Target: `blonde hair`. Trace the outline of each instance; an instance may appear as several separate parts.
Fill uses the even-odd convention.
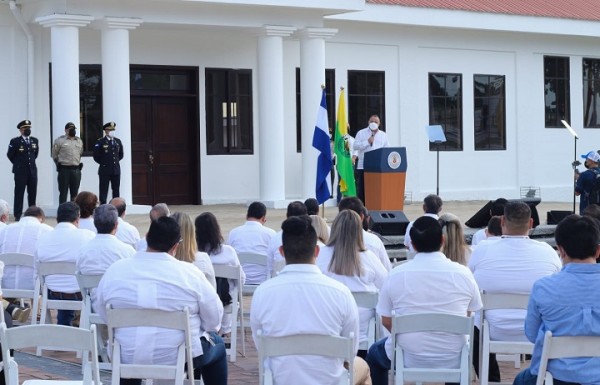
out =
[[[360,217],[356,212],[349,210],[342,210],[336,217],[332,225],[331,232],[327,246],[334,247],[332,258],[327,270],[339,275],[350,276],[358,276],[362,275],[362,266],[359,252],[365,251],[363,239],[363,231]]]
[[[175,256],[176,259],[186,262],[194,263],[196,258],[197,248],[195,237],[195,232],[194,225],[190,217],[186,213],[180,212],[176,212],[171,215],[172,218],[176,220],[180,227],[181,238],[182,240],[177,249]]]
[[[312,227],[315,229],[317,236],[318,240],[319,240],[325,244],[327,244],[329,237],[329,230],[325,221],[323,218],[317,215],[310,215]]]
[[[462,225],[459,218],[455,215],[450,213],[446,213],[440,216],[439,220],[443,233],[446,238],[441,250],[447,258],[453,261],[466,266],[471,253],[470,249],[465,240]]]

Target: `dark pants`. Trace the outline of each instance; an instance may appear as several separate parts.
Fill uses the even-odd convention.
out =
[[[78,166],[60,166],[58,173],[59,200],[59,204],[65,203],[67,200],[67,193],[70,192],[70,200],[73,201],[77,195],[79,189],[81,177],[81,171]]]
[[[28,206],[36,206],[37,184],[37,175],[33,175],[30,170],[24,172],[22,171],[14,174],[15,187],[14,190],[14,202],[13,213],[16,220],[19,220],[22,214],[23,208],[23,200],[25,189],[27,189]]]
[[[65,293],[48,290],[48,299],[64,300],[82,301],[82,296],[80,292],[74,293]],[[68,326],[72,326],[72,322],[75,316],[75,310],[57,310],[57,324],[62,325]]]
[[[194,379],[203,379],[205,385],[227,385],[227,363],[225,347],[222,338],[215,333],[210,333],[215,346],[212,345],[202,337],[201,342],[204,354],[193,358],[194,372]],[[141,385],[141,379],[120,379],[120,385]]]
[[[364,170],[362,169],[356,169],[355,172],[355,177],[357,196],[363,203],[366,207],[365,195],[364,180]]]
[[[120,175],[116,175],[99,175],[99,196],[100,204],[104,204],[107,203],[108,188],[110,183],[112,191],[112,198],[120,197]]]
[[[532,375],[529,368],[522,370],[514,379],[513,385],[535,385],[537,380],[537,375]],[[554,385],[579,385],[581,384],[575,383],[562,381],[555,378],[553,380]]]
[[[500,371],[498,363],[496,358],[496,354],[490,352],[489,357],[489,363],[488,382],[500,382],[501,380]],[[474,326],[474,332],[473,355],[472,360],[476,374],[479,377],[480,364],[479,359],[480,345],[480,332],[478,328]]]

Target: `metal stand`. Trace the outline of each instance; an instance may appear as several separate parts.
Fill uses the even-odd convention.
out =
[[[442,142],[441,141],[437,141],[435,142],[436,146],[437,157],[436,176],[436,195],[439,196],[439,171],[440,167],[439,160],[439,156],[440,152],[439,147]]]
[[[578,172],[577,167],[580,163],[577,159],[577,143],[578,137],[574,135],[574,160],[572,164],[574,173],[573,176],[573,213],[575,213],[576,207],[576,182],[575,182]]]

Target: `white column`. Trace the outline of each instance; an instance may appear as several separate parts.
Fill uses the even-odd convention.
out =
[[[137,28],[142,23],[141,19],[131,18],[105,18],[102,23],[101,42],[102,64],[103,112],[103,122],[116,121],[117,127],[115,134],[122,142],[124,149],[124,158],[120,161],[121,171],[121,180],[120,191],[121,197],[127,201],[128,205],[132,204],[132,170],[131,145],[130,89],[129,30]]]
[[[285,167],[284,144],[284,124],[283,101],[284,97],[283,76],[283,37],[290,36],[296,28],[283,26],[266,26],[261,29],[258,39],[258,99],[259,121],[259,169],[260,199],[273,207],[281,206],[285,198]]]
[[[301,111],[302,181],[302,199],[315,197],[316,173],[317,161],[319,153],[312,145],[313,134],[316,122],[317,112],[320,104],[322,92],[321,86],[325,84],[325,39],[332,37],[337,33],[337,29],[319,28],[307,28],[296,33],[300,38],[300,57]],[[335,122],[329,122],[329,127],[335,127]],[[336,106],[328,106],[329,110]]]
[[[61,14],[54,14],[35,19],[42,27],[51,27],[52,101],[52,139],[64,134],[64,127],[67,122],[73,122],[80,129],[79,71],[79,41],[78,28],[86,26],[94,19],[90,16]]]

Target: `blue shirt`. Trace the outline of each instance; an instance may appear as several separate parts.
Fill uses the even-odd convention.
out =
[[[530,369],[533,375],[538,374],[543,345],[544,334],[548,329],[556,336],[600,335],[600,268],[600,264],[587,264],[569,263],[560,272],[540,279],[534,284],[529,301],[525,325],[525,334],[530,341],[535,343]],[[600,358],[572,358],[570,359],[553,359],[549,361],[548,369],[556,379],[564,381],[585,384],[600,384]]]
[[[580,204],[579,206],[581,214],[589,204],[589,195],[593,187],[596,177],[596,172],[600,172],[600,168],[592,168],[594,169],[589,169],[581,173],[577,180],[575,190],[577,192],[580,194]]]

